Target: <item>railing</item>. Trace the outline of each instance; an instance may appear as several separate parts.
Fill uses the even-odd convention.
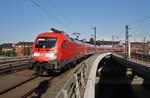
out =
[[[95,98],[95,79],[97,68],[98,65],[100,60],[107,55],[109,55],[112,53],[103,53],[105,54],[101,54],[94,60],[91,70],[89,64],[86,63],[88,63],[87,61],[81,65],[82,67],[73,75],[72,76],[64,86],[55,98],[82,98],[82,97],[87,98]],[[81,97],[82,93],[81,95],[81,90],[82,90],[84,89],[80,89],[82,88],[86,89],[83,91],[85,91],[84,95]]]
[[[80,98],[80,89],[84,84],[84,78],[87,77],[88,71],[88,65],[87,67],[85,63],[83,63],[81,69],[82,70],[79,70],[76,74],[72,75],[70,79],[68,81],[64,86],[62,89],[55,98]]]
[[[10,57],[4,58],[0,58],[0,64],[3,63],[12,62],[24,60],[28,60],[29,58],[29,56],[24,56],[26,57]]]
[[[132,53],[131,56],[131,60],[136,62],[139,63],[143,64],[150,67],[150,55],[146,55],[142,54]]]
[[[93,65],[90,71],[90,73],[87,80],[87,83],[84,95],[84,98],[95,98],[95,80],[97,68],[100,61],[106,56],[112,54],[110,53],[104,53],[100,55],[95,59],[95,62],[94,60]]]
[[[146,78],[150,79],[150,67],[145,66],[136,62],[130,61],[132,60],[127,60],[123,58],[118,55],[114,54],[112,54],[111,57],[115,60],[122,65],[126,66],[127,68],[131,68],[135,73],[136,71],[136,75],[137,74],[145,78]]]
[[[143,54],[135,53],[131,53],[131,58],[128,60],[130,60],[137,63],[142,64],[146,66],[150,67],[150,55]],[[124,58],[125,58],[125,54],[123,53],[115,53],[123,57]]]

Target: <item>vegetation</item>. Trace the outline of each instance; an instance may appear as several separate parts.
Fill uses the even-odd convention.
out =
[[[23,55],[25,56],[29,56],[30,54],[30,49],[31,51],[30,47],[24,47],[22,51]]]
[[[0,44],[0,56],[2,53],[2,46]]]
[[[12,56],[17,56],[17,54],[15,49],[14,47],[12,51],[8,51],[6,52],[7,51],[2,51],[2,47],[0,45],[0,55],[3,56],[9,56],[14,57]]]
[[[94,44],[94,38],[90,38],[89,42],[90,44]]]

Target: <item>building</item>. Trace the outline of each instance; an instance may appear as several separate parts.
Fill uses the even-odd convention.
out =
[[[136,51],[141,52],[143,51],[143,42],[132,42],[130,43],[132,52],[138,52]]]
[[[111,47],[115,48],[119,47],[123,47],[123,43],[122,45],[121,41],[102,41],[98,40],[97,42],[96,40],[96,44],[102,47],[107,48],[113,48]]]
[[[150,42],[145,43],[143,42],[131,42],[131,51],[134,52],[138,52],[145,53],[146,54],[150,52]]]
[[[15,44],[11,43],[4,43],[2,44],[1,45],[3,53],[4,52],[8,52],[13,51],[14,47]]]
[[[17,56],[27,56],[31,54],[31,50],[32,48],[33,42],[17,42],[19,43],[15,44],[15,48],[17,53]]]

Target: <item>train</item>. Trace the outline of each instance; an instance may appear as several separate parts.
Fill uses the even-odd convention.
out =
[[[59,72],[67,66],[71,63],[79,60],[82,58],[92,54],[95,53],[96,50],[94,45],[88,44],[73,38],[68,36],[65,32],[57,30],[58,29],[53,28],[52,27],[50,32],[46,32],[39,34],[36,38],[33,43],[32,49],[32,53],[31,58],[27,65],[28,69],[35,69],[37,74],[42,75],[46,74],[50,74],[52,72]]]
[[[99,47],[91,44],[85,43],[83,42],[68,36],[65,32],[58,30],[54,28],[51,28],[51,31],[42,33],[38,35],[34,41],[32,48],[32,55],[30,60],[27,65],[28,69],[32,69],[31,70],[35,69],[36,73],[39,75],[48,75],[53,72],[57,72],[56,73],[61,71],[68,66],[75,66],[72,64],[71,63],[79,61],[80,59],[88,56],[97,52],[103,51],[102,48]],[[109,49],[108,49],[109,51],[111,50]]]

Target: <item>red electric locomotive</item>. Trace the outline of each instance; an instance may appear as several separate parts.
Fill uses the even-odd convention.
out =
[[[57,30],[53,28],[52,27],[52,32],[46,32],[38,35],[34,42],[33,46],[32,47],[32,55],[31,59],[32,59],[28,64],[28,68],[30,69],[34,69],[34,67],[38,75],[48,74],[53,71],[55,72],[59,72],[60,71],[68,64],[81,58],[85,56],[93,53],[94,46],[89,45],[74,39],[68,36],[62,31]]]

